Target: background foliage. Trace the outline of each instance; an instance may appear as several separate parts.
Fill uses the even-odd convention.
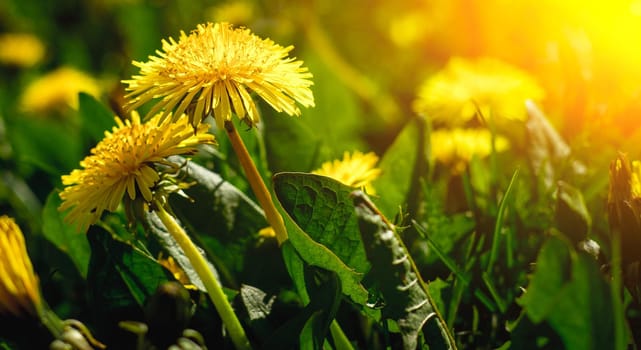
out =
[[[0,33],[31,33],[44,44],[44,56],[34,65],[3,64],[0,69],[0,213],[15,217],[23,230],[47,302],[60,317],[81,319],[110,348],[132,348],[135,337],[117,326],[121,320],[147,321],[164,313],[149,306],[158,285],[175,277],[156,260],[170,249],[153,234],[153,220],[129,230],[123,212],[108,214],[84,236],[76,234],[57,210],[62,175],[70,172],[113,124],[112,114],[121,113],[124,80],[136,73],[131,60],[144,60],[160,46],[160,40],[193,29],[200,22],[226,20],[285,46],[294,44],[293,55],[302,59],[313,74],[316,108],[305,109],[299,119],[277,114],[263,105],[259,129],[241,132],[264,178],[271,184],[286,216],[290,240],[280,250],[274,239],[257,234],[266,224],[224,135],[219,135],[220,147],[205,150],[193,159],[190,174],[199,184],[185,191],[195,202],[173,197],[175,213],[199,246],[206,251],[254,344],[268,348],[335,346],[330,336],[334,318],[356,348],[398,348],[407,334],[392,322],[406,316],[381,312],[380,283],[396,283],[376,268],[380,258],[365,247],[348,187],[326,178],[305,174],[350,150],[375,151],[381,158],[374,203],[398,229],[398,234],[460,348],[579,349],[623,348],[639,335],[639,308],[608,272],[611,253],[606,207],[609,165],[619,149],[639,160],[638,125],[638,52],[623,43],[641,31],[617,15],[630,12],[638,21],[638,3],[625,1],[600,5],[527,1],[509,5],[501,1],[263,1],[65,0],[52,2],[7,0],[0,3]],[[462,173],[456,173],[431,158],[430,125],[411,108],[421,83],[441,69],[452,56],[500,58],[531,73],[547,92],[541,107],[546,121],[522,123],[511,131],[512,149],[484,158],[472,157]],[[95,79],[100,93],[80,94],[75,104],[62,99],[40,109],[31,108],[23,97],[30,83],[60,67],[74,67]],[[197,310],[188,325],[203,334],[209,348],[232,347],[220,334],[221,323],[209,301],[197,290],[189,291]],[[8,349],[43,347],[47,335],[38,327],[1,318],[0,347]],[[418,343],[438,347],[438,331],[420,321]],[[601,246],[595,257],[580,247],[588,238]],[[44,91],[64,91],[64,84],[50,85]]]

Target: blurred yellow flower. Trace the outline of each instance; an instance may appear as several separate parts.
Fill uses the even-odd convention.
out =
[[[434,130],[431,134],[431,155],[433,159],[451,168],[455,174],[461,173],[466,167],[470,160],[475,156],[483,158],[492,153],[492,144],[491,133],[486,129],[467,129],[457,128],[455,129],[442,129]],[[497,135],[495,139],[495,148],[496,152],[500,152],[509,148],[509,143],[507,139],[501,136]]]
[[[45,48],[43,43],[35,36],[30,34],[16,33],[8,33],[0,35],[0,64],[11,65],[22,67],[30,67],[41,61],[45,53]]]
[[[97,97],[102,93],[98,82],[88,75],[73,68],[67,67],[62,67],[43,76],[29,85],[23,93],[20,102],[23,109],[28,112],[38,113],[50,110],[70,107],[76,109],[78,108],[78,92],[84,92]]]
[[[538,102],[544,97],[544,92],[534,79],[525,72],[498,60],[487,58],[472,60],[457,57],[451,59],[445,67],[426,81],[419,90],[418,96],[413,105],[415,112],[433,120],[435,124],[453,127],[463,126],[477,115],[477,107],[485,117],[495,117],[500,119],[517,120],[522,121],[526,119],[525,100],[529,99]]]
[[[371,152],[365,154],[355,150],[351,155],[349,152],[344,152],[343,159],[323,163],[319,169],[318,168],[311,173],[330,177],[346,185],[363,189],[369,194],[375,194],[375,190],[371,184],[381,174],[381,169],[375,167],[379,159],[375,153]]]
[[[125,191],[132,200],[141,195],[146,202],[151,202],[153,198],[152,189],[160,178],[159,171],[153,167],[157,164],[169,164],[166,158],[173,155],[193,154],[198,144],[216,144],[214,136],[208,133],[208,124],[202,124],[194,131],[185,115],[172,124],[168,118],[165,122],[160,122],[162,115],[158,114],[145,123],[141,123],[139,114],[133,111],[131,120],[122,121],[119,117],[115,117],[116,124],[110,132],[105,132],[105,137],[79,165],[84,169],[75,169],[68,175],[62,175],[62,183],[67,187],[59,194],[63,202],[58,209],[62,211],[71,208],[66,218],[69,222],[76,224],[83,233],[88,226],[96,222],[104,210],[115,211],[123,198]]]
[[[612,232],[618,231],[620,236],[622,259],[625,264],[631,263],[637,261],[641,261],[641,245],[638,244],[641,240],[641,223],[640,219],[641,215],[641,162],[635,160],[631,162],[625,154],[619,154],[617,158],[610,164],[610,184],[608,196],[608,220]]]
[[[33,316],[39,316],[42,306],[42,302],[39,287],[38,279],[33,270],[32,264],[28,255],[23,235],[20,229],[13,219],[7,216],[0,216],[0,260],[0,314],[10,313],[16,316],[22,316],[25,312]]]
[[[300,115],[300,110],[296,105],[296,101],[306,107],[314,106],[314,99],[310,88],[312,75],[300,60],[287,56],[294,46],[283,47],[268,39],[262,39],[243,28],[234,28],[228,23],[208,23],[197,27],[189,36],[183,32],[177,42],[172,38],[162,41],[162,50],[145,62],[133,62],[140,70],[140,74],[122,82],[128,85],[126,98],[132,99],[126,106],[128,110],[135,109],[152,99],[161,98],[150,111],[149,116],[165,108],[163,119],[176,107],[175,116],[186,112],[190,117],[192,125],[196,126],[213,111],[214,117],[219,127],[232,118],[232,109],[237,116],[250,127],[259,121],[259,113],[249,91],[254,92],[278,112],[283,111],[290,115]]]
[[[175,279],[179,282],[187,289],[194,290],[198,290],[198,288],[193,284],[191,282],[184,270],[180,266],[171,255],[166,258],[158,257],[158,263],[165,268],[170,272],[171,272]]]
[[[237,1],[225,2],[211,7],[207,12],[214,22],[225,22],[232,23],[237,25],[242,24],[246,24],[253,20],[255,15],[255,9],[252,2],[243,0]]]

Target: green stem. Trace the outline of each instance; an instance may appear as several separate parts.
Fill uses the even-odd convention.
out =
[[[64,330],[64,322],[46,305],[44,305],[38,313],[39,315],[40,321],[49,331],[56,340],[63,334]]]
[[[175,240],[182,249],[205,286],[210,298],[213,303],[230,335],[233,343],[237,349],[251,349],[251,345],[242,327],[227,298],[209,266],[206,260],[183,229],[167,211],[160,205],[158,205],[156,211],[159,218]]]
[[[224,126],[233,148],[244,170],[250,185],[259,203],[264,210],[267,221],[274,230],[280,246],[288,237],[282,217],[274,205],[270,192],[267,188],[254,163],[236,129],[231,121],[225,121]]]
[[[330,326],[330,331],[332,335],[336,349],[337,350],[353,350],[353,347],[349,340],[344,333],[337,321],[333,320]]]

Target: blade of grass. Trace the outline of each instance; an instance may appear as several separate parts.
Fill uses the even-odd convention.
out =
[[[519,173],[518,167],[514,172],[509,184],[502,199],[500,203],[496,218],[494,230],[492,238],[492,244],[489,258],[488,263],[485,271],[489,274],[492,270],[497,258],[500,240],[500,234],[503,220],[508,201],[514,185]]]

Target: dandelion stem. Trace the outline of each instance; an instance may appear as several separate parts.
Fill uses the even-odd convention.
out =
[[[225,121],[224,126],[233,148],[244,170],[250,185],[265,213],[266,219],[275,232],[275,233],[280,246],[288,237],[284,222],[282,217],[274,205],[271,195],[258,171],[241,138],[236,129],[231,121]]]
[[[183,229],[167,211],[160,205],[158,204],[156,212],[161,221],[182,249],[203,283],[213,303],[230,335],[233,343],[237,349],[251,349],[251,345],[241,325],[228,300],[206,261],[192,241]]]
[[[38,313],[40,321],[45,327],[51,333],[53,337],[57,339],[63,334],[64,328],[64,324],[62,320],[44,303]]]

